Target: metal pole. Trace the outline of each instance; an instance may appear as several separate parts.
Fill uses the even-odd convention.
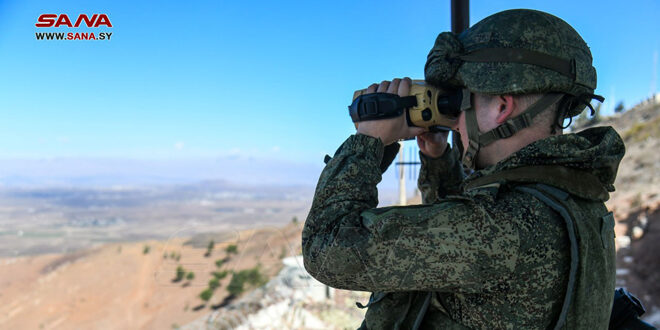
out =
[[[451,31],[457,34],[461,33],[469,27],[469,0],[451,0]]]
[[[456,34],[459,34],[468,28],[469,28],[469,0],[451,0],[451,31]],[[452,147],[455,147],[458,143],[458,135],[453,133],[451,134],[452,140]]]
[[[407,204],[406,192],[405,171],[405,165],[401,164],[399,168],[400,169],[399,178],[399,205],[403,206]],[[404,163],[405,159],[404,152],[405,147],[404,149],[405,144],[401,143],[401,147],[399,153],[399,159],[401,163]]]

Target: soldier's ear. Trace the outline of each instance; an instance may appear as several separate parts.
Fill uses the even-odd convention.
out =
[[[500,95],[495,98],[496,105],[498,110],[497,116],[495,118],[498,125],[502,124],[509,119],[512,118],[515,110],[516,104],[512,95]]]

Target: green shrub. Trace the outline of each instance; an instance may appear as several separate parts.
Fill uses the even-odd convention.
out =
[[[181,266],[179,265],[176,270],[176,274],[175,277],[174,282],[178,282],[182,280],[184,277],[186,273],[185,269]]]
[[[186,279],[188,280],[192,280],[196,277],[195,276],[193,272],[188,272],[186,276]]]
[[[209,287],[212,291],[213,290],[217,289],[220,285],[219,280],[216,278],[214,278],[209,281]]]
[[[143,254],[148,254],[150,251],[150,247],[149,245],[145,245],[143,249]]]
[[[219,280],[223,279],[228,275],[228,271],[226,270],[222,271],[220,271],[212,272],[212,274],[215,278]]]
[[[208,243],[207,250],[204,255],[205,257],[209,257],[211,255],[212,251],[214,248],[214,241],[212,240]]]
[[[624,105],[622,101],[621,101],[615,106],[614,111],[616,113],[620,113],[624,111],[625,109]]]
[[[224,260],[223,259],[219,259],[215,261],[215,263],[216,267],[220,268],[224,264]]]
[[[208,302],[212,296],[213,295],[213,291],[212,290],[207,288],[208,289],[206,289],[200,293],[199,297],[205,302]]]
[[[232,254],[237,254],[237,245],[235,244],[231,244],[227,246],[225,250],[228,255],[234,253]]]
[[[242,293],[245,289],[245,285],[246,283],[253,287],[257,287],[262,285],[266,283],[267,279],[261,272],[259,266],[253,268],[241,271],[233,274],[232,278],[227,288],[230,294],[235,295]]]
[[[254,267],[254,268],[247,270],[245,275],[246,279],[246,280],[250,285],[258,287],[266,283],[267,282],[267,278],[262,274],[259,268],[260,267]]]
[[[227,291],[231,294],[233,295],[237,295],[241,294],[244,290],[244,284],[245,280],[236,273],[235,273],[227,287]]]

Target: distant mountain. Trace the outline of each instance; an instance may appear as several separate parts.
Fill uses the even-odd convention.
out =
[[[223,181],[254,185],[315,185],[324,163],[299,163],[276,160],[246,157],[224,157],[213,159],[171,159],[149,160],[108,158],[65,158],[43,159],[0,159],[0,185],[7,186],[107,186],[169,184],[182,184],[206,180]]]

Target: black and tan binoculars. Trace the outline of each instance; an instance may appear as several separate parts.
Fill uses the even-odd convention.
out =
[[[460,111],[470,104],[469,92],[462,90],[446,90],[426,84],[424,80],[412,80],[409,96],[402,97],[396,94],[384,93],[374,93],[366,94],[366,89],[356,91],[353,96],[353,101],[349,107],[349,113],[356,127],[360,121],[376,120],[397,117],[405,113],[408,125],[426,128],[432,131],[447,131],[455,124]]]

